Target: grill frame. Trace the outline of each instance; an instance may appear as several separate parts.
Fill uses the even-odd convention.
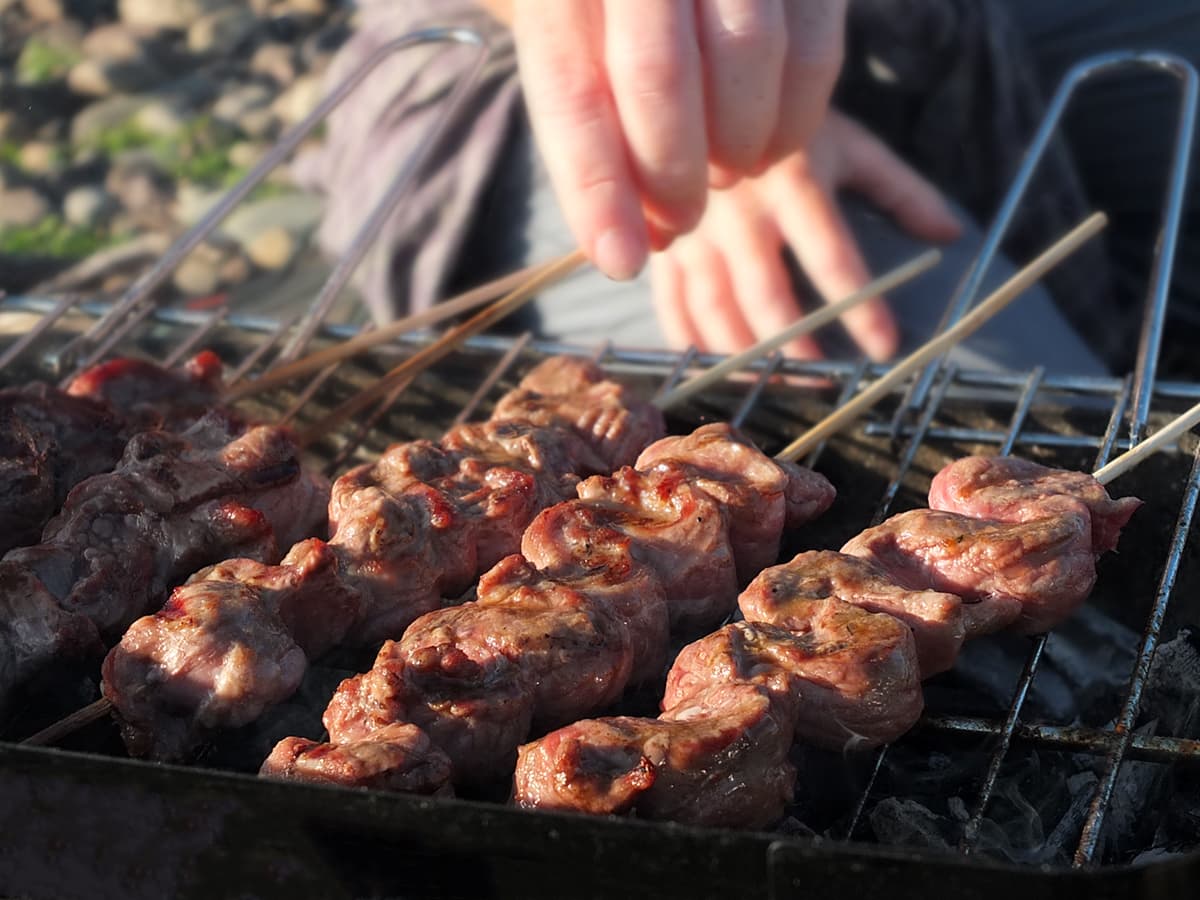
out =
[[[280,784],[207,769],[172,767],[0,742],[0,819],[14,838],[0,849],[2,883],[20,893],[70,895],[89,877],[88,895],[158,896],[162,875],[145,857],[166,821],[168,839],[159,850],[183,872],[173,886],[181,894],[210,894],[215,886],[264,895],[277,893],[282,882],[338,895],[391,894],[395,871],[338,841],[339,828],[380,851],[402,851],[421,864],[406,867],[422,892],[455,897],[465,885],[491,896],[561,895],[555,878],[573,886],[591,876],[594,896],[693,896],[732,890],[743,896],[784,897],[818,880],[826,890],[925,894],[932,879],[966,896],[1007,896],[1016,888],[1037,896],[1165,896],[1200,879],[1200,850],[1154,866],[1095,865],[1104,821],[1122,765],[1132,759],[1187,766],[1200,762],[1200,740],[1134,733],[1142,695],[1178,578],[1200,490],[1200,449],[1198,444],[1119,714],[1107,729],[1023,722],[1023,707],[1043,659],[1045,637],[1035,638],[1004,716],[926,715],[922,729],[954,735],[987,735],[995,744],[957,855],[901,851],[855,840],[888,750],[879,752],[840,841],[523,812],[494,805]],[[999,376],[935,364],[897,401],[893,418],[863,422],[864,437],[890,436],[898,456],[870,522],[887,517],[921,453],[934,444],[976,444],[1007,454],[1018,447],[1096,452],[1096,466],[1143,436],[1154,403],[1200,398],[1200,384],[1154,379],[1197,101],[1196,70],[1173,56],[1121,52],[1086,61],[1067,74],[976,260],[948,308],[944,326],[968,309],[1061,113],[1080,84],[1103,71],[1149,66],[1177,77],[1183,86],[1172,170],[1141,337],[1138,369],[1126,380],[1047,375],[1043,370]],[[442,127],[488,57],[488,49],[471,32],[432,30],[388,44],[335,98],[316,111],[117,302],[107,305],[82,298],[6,297],[0,310],[36,312],[40,321],[0,355],[0,378],[40,345],[50,344],[42,375],[62,377],[125,346],[146,350],[138,329],[166,328],[174,335],[159,357],[169,364],[218,335],[255,335],[233,372],[233,382],[299,355],[314,337],[345,338],[360,330],[323,324],[331,304],[420,165],[417,157],[398,174],[305,316],[284,323],[220,310],[206,314],[157,308],[147,298],[178,263],[385,55],[424,42],[447,41],[476,47],[477,55],[448,104]],[[1104,762],[1071,868],[1038,869],[1002,864],[972,854],[1001,769],[1015,742],[1094,754]],[[775,354],[759,364],[728,417],[736,424],[749,423],[776,375],[822,380],[839,407],[886,369],[866,363],[794,362]],[[457,411],[457,420],[468,418],[527,351],[543,354],[582,351],[521,337],[516,339],[474,338],[467,349],[493,358],[480,383]],[[717,363],[712,356],[617,349],[605,343],[591,355],[613,371],[655,376],[665,392],[691,367]],[[1064,398],[1107,403],[1107,426],[1099,433],[1028,429],[1039,398]],[[1011,402],[1007,426],[983,429],[940,423],[945,404],[961,398]],[[325,460],[327,470],[343,469],[399,395],[393,394]],[[290,394],[280,420],[301,417],[341,371],[330,367]],[[92,841],[64,845],[58,836],[83,812],[93,826]],[[425,339],[418,336],[375,349],[371,358],[381,362],[415,352]],[[228,866],[198,870],[187,855],[195,833],[210,839],[197,852],[220,858]],[[74,313],[91,323],[65,338],[54,336]],[[269,849],[265,854],[245,843],[248,835],[260,835]],[[823,443],[805,461],[816,466],[827,448]],[[459,878],[461,864],[486,878]],[[26,818],[33,811],[49,828],[42,831]],[[437,145],[436,132],[422,145],[422,154]],[[338,855],[362,862],[353,872]]]

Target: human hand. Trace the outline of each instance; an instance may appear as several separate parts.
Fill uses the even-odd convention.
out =
[[[513,25],[522,80],[532,125],[568,224],[583,251],[605,274],[618,279],[630,278],[642,268],[651,247],[661,248],[693,228],[702,216],[710,182],[727,186],[804,145],[821,123],[841,62],[846,0],[514,0]]]
[[[735,353],[783,329],[802,314],[783,256],[783,248],[789,247],[815,288],[827,302],[836,302],[872,280],[856,241],[837,206],[836,193],[841,187],[859,192],[915,237],[936,242],[955,240],[962,228],[938,190],[859,124],[832,109],[807,149],[786,157],[757,178],[743,180],[730,189],[713,192],[698,228],[652,259],[653,294],[659,321],[670,346]],[[884,298],[873,298],[847,312],[842,320],[852,338],[872,359],[883,361],[895,353],[900,339],[894,318]],[[788,343],[784,352],[803,359],[820,357],[819,347],[810,336]]]

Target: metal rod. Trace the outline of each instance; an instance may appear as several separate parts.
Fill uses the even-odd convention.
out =
[[[864,356],[844,383],[835,402],[835,408],[844,405],[858,390],[871,365],[870,359]],[[817,444],[804,460],[804,465],[811,469],[815,469],[821,456],[829,443],[827,438]]]
[[[197,328],[163,360],[162,365],[166,368],[172,368],[179,363],[220,325],[227,313],[227,308],[223,307],[214,312],[205,323]]]
[[[1162,333],[1171,271],[1188,172],[1188,160],[1195,124],[1198,80],[1195,68],[1186,59],[1168,54],[1118,51],[1090,57],[1071,68],[1061,81],[986,234],[981,249],[954,294],[939,325],[939,331],[952,327],[967,311],[978,296],[987,273],[1066,107],[1081,84],[1099,75],[1130,69],[1146,68],[1168,73],[1182,82],[1181,106],[1171,172],[1139,347],[1135,395],[1137,400],[1130,428],[1131,441],[1137,442],[1148,416]],[[931,363],[918,377],[892,420],[897,431],[922,407],[934,374],[944,361],[944,357]]]
[[[917,425],[917,431],[910,439],[899,461],[897,473],[885,490],[872,518],[872,524],[879,524],[887,516],[899,488],[910,467],[932,421],[955,377],[956,367],[948,366],[942,374],[941,379]],[[844,835],[845,840],[852,840],[887,757],[890,745],[884,745],[877,751],[875,760],[865,786],[860,793]]]
[[[1032,723],[1018,723],[1014,733],[1017,738],[1048,750],[1078,752],[1100,755],[1110,753],[1122,738],[1109,730],[1076,726],[1062,726]],[[1128,758],[1160,763],[1200,764],[1200,740],[1133,733],[1127,752]],[[919,728],[950,733],[999,736],[1004,728],[1003,723],[981,718],[945,715],[926,715],[920,722]]]
[[[381,230],[434,150],[438,147],[465,99],[478,80],[489,55],[489,48],[481,36],[472,31],[449,29],[426,33],[438,36],[412,40],[407,46],[434,41],[451,41],[475,46],[478,52],[466,72],[457,80],[432,129],[425,133],[414,151],[406,155],[405,161],[337,261],[291,341],[280,356],[285,361],[291,361],[303,352]]]
[[[475,414],[482,401],[493,388],[499,380],[515,363],[532,338],[532,332],[526,331],[517,338],[509,349],[492,369],[476,391],[452,421],[456,425],[464,423]]]
[[[80,352],[84,346],[103,340],[128,312],[144,301],[163,284],[174,270],[278,164],[291,155],[304,139],[337,107],[386,59],[394,53],[427,43],[452,42],[478,47],[482,58],[488,53],[487,43],[476,32],[461,28],[431,28],[404,35],[382,46],[329,92],[303,120],[287,131],[256,165],[162,255],[152,267],[135,281],[91,330],[65,346],[61,354],[66,358],[65,367],[70,367],[70,358]]]
[[[755,406],[765,387],[776,373],[783,360],[783,354],[777,351],[769,356],[765,367],[764,367],[730,420],[731,425],[740,429]]]
[[[80,302],[79,295],[69,295],[60,298],[50,310],[44,315],[0,356],[0,371],[6,368],[15,360],[69,310]]]
[[[1162,627],[1186,544],[1200,491],[1200,444],[1194,453],[1193,464],[1159,587],[1144,633],[1121,713],[1113,729],[1119,740],[1107,759],[1103,773],[1092,800],[1073,862],[1077,868],[1093,862],[1121,764],[1132,740],[1132,730],[1140,707],[1142,695],[1157,648]]]
[[[230,376],[228,384],[229,389],[236,387],[245,377],[257,362],[261,360],[269,350],[277,346],[287,332],[298,320],[298,316],[292,316],[280,321],[272,332],[263,340],[257,342],[252,350],[243,360]]]

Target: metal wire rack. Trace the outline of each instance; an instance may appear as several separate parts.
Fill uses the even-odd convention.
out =
[[[1052,129],[1077,85],[1102,70],[1147,65],[1173,74],[1183,83],[1183,109],[1136,373],[1124,378],[1049,375],[1042,371],[1002,374],[963,371],[943,364],[932,368],[884,413],[872,415],[855,434],[820,446],[806,462],[819,467],[834,453],[854,462],[867,444],[887,464],[878,470],[884,483],[869,515],[855,521],[856,528],[885,519],[906,488],[922,480],[917,461],[930,456],[944,459],[963,446],[986,447],[1000,455],[1026,449],[1054,459],[1093,459],[1096,467],[1140,438],[1154,418],[1200,396],[1200,383],[1155,380],[1197,95],[1196,71],[1183,60],[1152,54],[1118,54],[1081,64],[1067,76],[976,262],[950,306],[947,325],[969,307]],[[0,311],[33,313],[38,321],[0,352],[0,380],[65,376],[113,352],[131,350],[173,364],[202,344],[224,347],[234,384],[299,355],[313,341],[346,339],[357,330],[323,323],[330,305],[420,166],[418,158],[397,175],[310,309],[299,320],[277,321],[222,309],[210,314],[157,307],[148,299],[183,257],[388,53],[433,40],[465,43],[478,51],[461,85],[447,101],[446,123],[486,56],[486,48],[470,32],[432,31],[394,41],[356,73],[273,151],[207,218],[176,245],[115,304],[76,298],[5,297]],[[1003,715],[981,716],[932,711],[921,724],[922,732],[986,738],[992,748],[958,846],[963,854],[973,854],[1003,766],[1015,743],[1094,756],[1102,768],[1075,848],[1074,866],[1096,865],[1105,821],[1121,769],[1129,759],[1184,767],[1200,763],[1200,739],[1135,732],[1144,691],[1181,573],[1200,489],[1200,445],[1188,472],[1170,492],[1179,504],[1145,616],[1143,633],[1119,707],[1108,726],[1027,722],[1022,717],[1044,657],[1046,636],[1034,638]],[[419,380],[429,389],[390,397],[367,426],[348,430],[322,451],[325,465],[340,466],[375,443],[412,436],[385,418],[396,403],[408,426],[434,428],[467,418],[531,355],[582,351],[532,340],[526,335],[514,341],[495,337],[473,338],[451,362]],[[721,414],[770,443],[794,436],[800,422],[844,403],[885,369],[864,362],[790,361],[777,354],[757,364],[749,382],[732,381],[679,415],[685,423]],[[327,396],[335,399],[376,373],[380,361],[413,353],[426,338],[415,336],[381,346],[365,362],[329,369],[276,398],[276,418],[317,416]],[[592,353],[607,368],[642,383],[647,391],[668,389],[690,369],[718,361],[704,354],[630,350],[603,344]],[[843,838],[860,841],[864,815],[878,795],[878,778],[890,751],[886,748],[871,759],[864,785],[843,819]],[[1005,417],[970,421],[959,412],[984,405],[1006,410]],[[825,387],[794,389],[778,382],[781,375],[821,382]],[[1102,428],[1079,427],[1070,417],[1077,413],[1106,422]],[[440,127],[417,156],[436,147]]]

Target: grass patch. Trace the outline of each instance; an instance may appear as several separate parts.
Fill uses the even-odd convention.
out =
[[[12,255],[25,255],[35,257],[50,257],[68,259],[81,259],[116,242],[116,238],[102,230],[82,228],[70,224],[55,216],[49,216],[34,225],[0,228],[0,253]]]
[[[33,37],[26,44],[16,62],[16,72],[19,83],[30,85],[44,84],[62,78],[82,58],[78,52],[58,47]]]

